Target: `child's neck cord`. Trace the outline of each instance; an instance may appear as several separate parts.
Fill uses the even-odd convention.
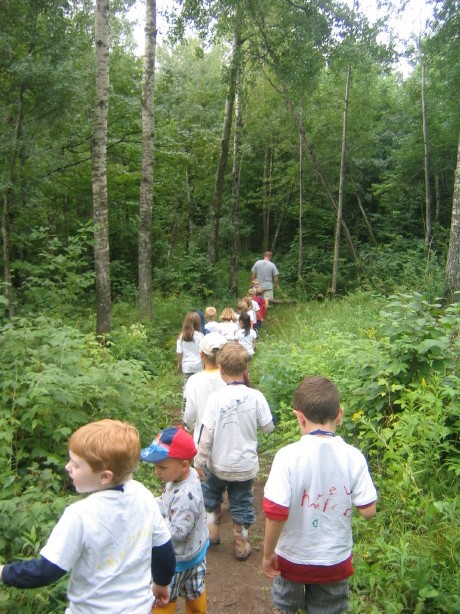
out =
[[[330,436],[335,437],[335,433],[331,431],[327,431],[319,429],[317,429],[313,431],[306,434],[313,435],[319,435]]]

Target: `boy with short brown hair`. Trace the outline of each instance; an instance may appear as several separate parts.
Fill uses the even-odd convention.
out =
[[[334,433],[341,422],[343,414],[337,388],[328,378],[313,376],[304,379],[294,393],[294,410],[302,435],[299,441],[286,446],[276,453],[266,485],[263,506],[266,517],[266,523],[263,562],[263,573],[274,580],[272,592],[273,603],[278,614],[293,613],[301,610],[316,614],[337,614],[348,611],[348,579],[354,572],[352,564],[352,536],[351,517],[353,505],[364,518],[375,516],[377,495],[363,454]]]
[[[211,543],[220,544],[219,528],[216,513],[220,506],[223,494],[226,490],[233,520],[235,553],[238,560],[246,560],[253,551],[248,539],[248,527],[255,522],[252,487],[259,468],[257,449],[257,428],[268,434],[274,430],[273,419],[267,401],[261,392],[245,385],[244,373],[247,369],[248,353],[238,342],[232,341],[224,345],[217,354],[217,363],[226,386],[210,395],[202,420],[202,431],[195,462],[195,466],[203,482],[202,486],[205,506],[208,513],[208,525]]]
[[[39,558],[0,566],[0,577],[5,584],[19,588],[33,588],[53,583],[70,571],[71,575],[67,591],[70,606],[65,612],[97,611],[108,614],[131,612],[138,614],[147,614],[151,609],[154,595],[157,603],[166,604],[169,598],[168,585],[174,572],[175,557],[170,535],[153,495],[140,483],[131,478],[137,464],[140,449],[139,434],[132,425],[116,420],[105,419],[82,426],[69,439],[69,459],[66,469],[78,493],[89,493],[89,496],[68,506],[52,532]],[[152,575],[154,584],[150,587]]]

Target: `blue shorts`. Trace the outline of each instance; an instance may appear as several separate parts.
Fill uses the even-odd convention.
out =
[[[253,501],[253,479],[244,481],[231,481],[223,480],[206,470],[206,482],[202,483],[202,488],[205,507],[208,513],[216,510],[221,503],[224,492],[227,491],[230,509],[233,520],[236,524],[247,527],[255,522],[255,513]]]
[[[278,610],[284,614],[294,614],[299,610],[308,612],[308,614],[341,614],[348,611],[348,597],[349,583],[347,579],[341,581],[324,584],[305,584],[294,582],[279,576],[274,579],[272,589],[272,598],[273,604]]]

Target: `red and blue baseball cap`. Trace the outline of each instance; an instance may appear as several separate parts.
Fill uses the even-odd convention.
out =
[[[166,428],[158,434],[155,440],[147,447],[141,450],[140,459],[149,463],[157,463],[169,458],[173,458],[183,460],[191,460],[195,457],[197,450],[192,436],[188,433],[180,426]]]

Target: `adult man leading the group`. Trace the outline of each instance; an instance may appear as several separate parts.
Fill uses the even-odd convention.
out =
[[[268,307],[269,301],[273,299],[273,286],[275,286],[278,291],[280,290],[279,283],[279,273],[277,268],[271,260],[272,254],[270,251],[265,251],[263,258],[255,262],[251,270],[252,278],[253,281],[257,279],[263,291],[264,297]]]

